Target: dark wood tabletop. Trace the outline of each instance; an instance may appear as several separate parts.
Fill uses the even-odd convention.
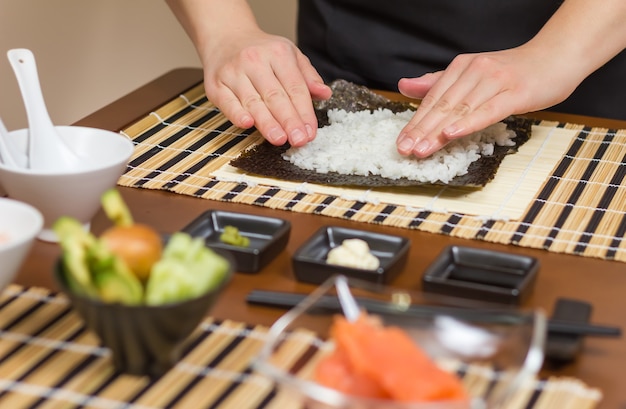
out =
[[[390,285],[419,290],[422,273],[446,246],[456,244],[492,249],[533,256],[539,259],[541,265],[533,293],[524,305],[543,308],[549,315],[556,300],[561,297],[583,300],[593,304],[592,319],[594,323],[626,327],[626,267],[624,263],[579,256],[559,254],[546,251],[458,238],[414,230],[369,224],[324,216],[271,209],[257,206],[214,201],[162,191],[120,187],[120,190],[138,222],[149,224],[165,233],[179,230],[206,209],[221,209],[282,218],[291,222],[293,227],[287,248],[264,269],[256,274],[237,274],[210,314],[219,319],[230,319],[249,323],[270,325],[283,311],[266,307],[246,305],[245,298],[252,289],[265,289],[308,292],[313,286],[296,282],[291,267],[291,255],[322,225],[344,226],[391,234],[401,234],[410,239],[412,243],[407,264],[403,271]],[[593,387],[599,387],[605,395],[600,408],[626,408],[626,391],[624,378],[626,361],[626,343],[620,338],[597,338],[587,337],[582,353],[574,362],[558,367],[545,368],[542,375],[573,376]],[[201,69],[187,68],[172,71],[79,121],[77,125],[97,127],[118,131],[203,80]],[[26,286],[41,286],[55,288],[52,278],[52,266],[59,253],[58,245],[37,241],[16,279],[17,283]],[[549,112],[530,113],[531,117],[612,128],[626,128],[626,121],[568,115]],[[100,211],[92,221],[92,230],[96,233],[103,231],[110,223]]]

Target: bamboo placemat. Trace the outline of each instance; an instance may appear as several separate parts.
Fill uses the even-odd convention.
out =
[[[311,213],[455,236],[593,257],[626,261],[626,243],[623,238],[626,228],[626,130],[591,128],[583,125],[538,121],[535,126],[548,140],[555,135],[560,136],[562,150],[545,175],[529,185],[505,180],[506,193],[503,198],[496,198],[495,193],[476,198],[465,192],[422,189],[420,195],[416,191],[394,190],[373,198],[372,191],[365,190],[340,193],[305,184],[294,186],[284,182],[259,180],[246,176],[234,176],[226,165],[241,152],[262,140],[257,131],[236,128],[208,101],[201,83],[123,130],[136,144],[136,150],[128,169],[118,182],[123,186],[164,190],[213,200],[237,202],[305,213]],[[541,146],[518,173],[525,177],[554,158],[554,143],[550,149]],[[519,217],[512,218],[501,212],[502,205],[498,203],[490,210],[472,213],[471,204],[480,200],[482,205],[504,200],[508,206],[523,205]],[[408,201],[419,196],[426,200],[415,206]]]
[[[290,394],[279,388],[269,379],[252,368],[252,361],[259,351],[267,336],[267,328],[230,321],[219,322],[207,317],[186,343],[181,361],[161,378],[154,380],[144,377],[126,375],[115,371],[111,364],[109,350],[100,346],[98,339],[85,327],[66,297],[42,288],[26,288],[11,284],[0,296],[0,408],[91,408],[95,409],[208,408],[230,408],[237,409],[258,408],[297,409],[299,405]],[[518,393],[509,409],[538,409],[561,408],[590,409],[596,407],[602,396],[600,391],[572,378],[553,378],[528,382]],[[291,341],[283,344],[282,367],[297,374],[317,358],[307,345]],[[488,390],[493,383],[481,375],[465,373],[462,379],[469,390]]]

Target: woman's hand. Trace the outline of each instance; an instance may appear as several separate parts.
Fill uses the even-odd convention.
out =
[[[418,157],[426,157],[440,149],[452,140],[466,136],[503,119],[512,114],[524,113],[546,108],[562,101],[570,95],[578,84],[578,75],[567,75],[567,65],[553,62],[541,57],[542,53],[531,49],[520,47],[515,49],[486,53],[458,55],[445,71],[427,74],[418,78],[400,79],[399,90],[406,96],[423,99],[414,116],[401,132],[397,140],[398,151],[405,155],[413,154]]]
[[[301,146],[314,139],[317,128],[317,121],[312,104],[312,98],[325,99],[330,97],[331,92],[309,61],[291,41],[281,37],[267,34],[257,29],[251,29],[246,31],[238,31],[236,37],[230,36],[228,47],[215,47],[209,52],[202,53],[205,57],[205,86],[207,97],[221,109],[225,116],[237,126],[244,128],[255,126],[268,141],[275,145],[281,145],[288,141],[292,146]]]
[[[276,146],[288,142],[294,146],[300,146],[315,138],[317,123],[311,99],[328,99],[331,95],[331,91],[308,60],[292,42],[285,38],[264,33],[259,27],[247,0],[166,0],[194,44],[203,64],[206,95],[224,114],[236,126],[244,128],[255,126],[268,141]]]

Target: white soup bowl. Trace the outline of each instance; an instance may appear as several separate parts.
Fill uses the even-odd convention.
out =
[[[32,206],[22,202],[6,198],[0,198],[0,291],[13,281],[17,272],[24,261],[35,238],[40,232],[43,226],[43,217],[39,211]]]
[[[134,150],[134,146],[131,140],[122,134],[102,129],[74,126],[56,126],[57,132],[70,148],[80,159],[76,169],[64,170],[36,170],[10,167],[0,163],[0,183],[6,191],[9,197],[29,204],[35,207],[43,214],[44,226],[38,238],[45,241],[57,242],[57,238],[51,228],[56,220],[62,216],[69,216],[79,220],[88,230],[92,218],[100,208],[101,195],[108,189],[114,187],[123,173]],[[9,132],[9,136],[23,152],[27,152],[28,138],[28,128]]]

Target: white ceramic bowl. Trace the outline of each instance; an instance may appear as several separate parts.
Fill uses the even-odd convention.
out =
[[[91,220],[99,209],[101,196],[106,190],[115,186],[117,181],[124,171],[134,149],[133,143],[127,137],[115,132],[93,128],[73,126],[56,126],[57,131],[81,160],[78,169],[69,171],[48,171],[10,168],[0,163],[0,183],[11,198],[31,204],[43,214],[44,226],[38,238],[47,241],[58,241],[51,229],[52,224],[61,216],[71,216],[83,223],[87,229]],[[26,152],[28,141],[28,129],[21,129],[9,132],[9,137],[13,138],[19,148]]]
[[[27,204],[14,200],[6,198],[0,198],[0,291],[6,287],[14,278],[28,253],[34,239],[41,230],[43,226],[43,217],[37,209]]]

